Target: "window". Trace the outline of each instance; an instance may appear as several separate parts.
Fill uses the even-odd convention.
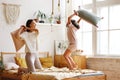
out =
[[[92,29],[91,25],[84,21],[81,21],[80,24],[80,28],[78,32],[78,42],[79,40],[78,44],[79,42],[78,46],[79,48],[84,50],[84,54],[88,55],[92,55]]]
[[[106,1],[104,0],[95,0],[98,1]]]
[[[98,35],[97,39],[98,41],[97,40],[98,49],[97,47],[97,52],[100,56],[100,54],[105,55],[107,55],[114,56],[112,55],[116,56],[120,55],[119,53],[120,51],[120,38],[116,35],[119,35],[120,33],[120,23],[119,21],[120,17],[119,13],[120,15],[120,11],[117,10],[120,8],[120,5],[116,5],[114,6],[110,6],[102,7],[98,9],[97,8],[98,13],[100,16],[104,16],[104,18],[101,23],[100,26],[99,30],[97,31]]]
[[[85,51],[84,53],[88,55],[93,55],[92,53],[96,54],[94,55],[115,56],[120,56],[120,36],[119,38],[120,32],[120,20],[119,22],[120,16],[120,1],[116,0],[112,1],[108,0],[81,0],[81,2],[78,0],[73,0],[74,6],[73,6],[74,8],[72,9],[76,9],[81,5],[77,4],[80,2],[80,4],[81,4],[83,8],[85,8],[90,9],[88,10],[94,13],[95,11],[96,15],[97,15],[101,17],[104,17],[104,19],[100,21],[99,26],[99,28],[96,28],[95,32],[93,26],[86,22],[82,20],[82,22],[80,24],[81,28],[79,32],[78,31],[78,36],[82,36],[80,37],[79,38],[79,42],[80,40],[79,47],[81,48]],[[103,4],[104,2],[104,5],[99,5],[102,4]],[[94,48],[92,47],[97,46]],[[96,36],[93,35],[96,34]],[[101,2],[103,3],[98,3]]]
[[[77,7],[82,5],[82,0],[72,0],[72,9],[75,10],[79,8]]]
[[[83,1],[83,5],[90,4],[92,4],[92,0],[81,0]]]
[[[120,10],[120,5],[115,5],[117,6],[110,6],[109,17],[109,23],[110,27],[109,25],[110,29],[120,29],[120,20],[119,22],[120,16],[120,12],[119,8]]]

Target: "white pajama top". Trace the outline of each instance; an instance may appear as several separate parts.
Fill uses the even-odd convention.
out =
[[[38,51],[38,45],[37,38],[38,34],[34,31],[35,32],[24,32],[20,35],[21,37],[25,42],[25,52],[29,52],[33,53],[37,51]]]

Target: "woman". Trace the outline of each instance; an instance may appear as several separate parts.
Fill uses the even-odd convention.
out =
[[[70,55],[71,53],[77,50],[77,40],[76,33],[79,28],[80,28],[79,23],[81,19],[81,17],[77,22],[74,20],[72,20],[72,17],[76,15],[77,15],[79,14],[75,11],[74,10],[74,14],[73,14],[68,17],[68,21],[66,25],[67,27],[67,33],[69,44],[69,45],[64,54],[64,56],[69,66],[69,69],[72,70],[77,68],[78,67],[76,63],[75,63]]]
[[[25,57],[28,69],[29,72],[35,72],[37,67],[37,69],[42,69],[42,66],[38,57],[38,51],[37,53],[38,49],[38,46],[37,39],[39,32],[37,28],[36,30],[36,22],[34,20],[30,19],[26,22],[26,28],[25,26],[21,26],[21,28],[19,32],[20,37],[23,41],[24,39],[25,44],[25,48],[26,56]]]

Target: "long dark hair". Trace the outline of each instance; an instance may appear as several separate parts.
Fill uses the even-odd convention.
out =
[[[30,28],[30,24],[32,23],[33,19],[28,19],[26,23],[26,27]],[[31,31],[27,29],[26,31],[29,32]]]
[[[78,30],[80,27],[79,25],[75,20],[71,20],[71,22]]]

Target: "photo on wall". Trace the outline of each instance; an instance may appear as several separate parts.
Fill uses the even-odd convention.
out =
[[[56,55],[60,55],[64,54],[64,53],[68,46],[68,41],[64,40],[55,40],[55,53]]]

